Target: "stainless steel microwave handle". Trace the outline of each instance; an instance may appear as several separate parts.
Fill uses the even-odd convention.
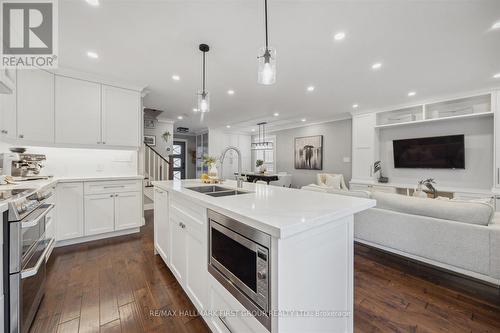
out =
[[[56,206],[53,204],[47,204],[47,207],[45,211],[37,217],[35,219],[21,223],[21,228],[23,229],[32,227],[37,225],[40,221],[42,219]]]
[[[226,317],[224,316],[219,316],[219,320],[220,319],[222,323],[230,333],[234,333],[233,332],[230,327],[226,321]]]
[[[45,262],[47,254],[50,249],[54,239],[52,238],[42,254],[33,267],[22,270],[20,274],[22,279],[30,277],[36,275],[42,264],[43,263]]]

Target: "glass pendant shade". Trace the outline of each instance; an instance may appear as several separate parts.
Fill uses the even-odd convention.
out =
[[[271,85],[275,83],[276,79],[276,49],[263,47],[259,50],[258,63],[258,83],[265,85]]]
[[[197,102],[198,107],[198,111],[203,112],[201,113],[209,112],[210,110],[210,97],[208,91],[203,91],[205,92],[200,91],[198,94],[198,104]]]

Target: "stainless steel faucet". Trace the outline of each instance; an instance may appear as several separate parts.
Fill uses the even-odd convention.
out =
[[[241,154],[240,150],[236,147],[232,146],[228,146],[224,151],[221,156],[221,180],[223,177],[223,165],[226,153],[230,150],[234,150],[237,154],[238,160],[238,174],[236,178],[237,182],[237,188],[242,188],[243,186],[243,178],[241,175],[241,167],[242,165]]]

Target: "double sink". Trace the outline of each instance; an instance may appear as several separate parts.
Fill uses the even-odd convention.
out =
[[[219,186],[215,185],[210,185],[212,186],[203,186],[189,187],[185,188],[187,189],[208,195],[214,197],[220,197],[236,195],[251,193],[253,193],[252,192],[236,189]]]

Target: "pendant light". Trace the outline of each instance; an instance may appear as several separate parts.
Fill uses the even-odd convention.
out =
[[[266,141],[265,130],[265,125],[268,123],[264,122],[262,122],[257,124],[259,128],[259,130],[257,142],[253,142],[252,145],[252,150],[272,150],[273,148],[273,142],[269,141]]]
[[[268,38],[268,13],[267,0],[264,0],[265,10],[265,46],[259,50],[258,63],[258,83],[265,85],[271,85],[275,83],[276,79],[276,50],[269,47]]]
[[[209,46],[205,44],[200,44],[199,46],[199,50],[203,52],[202,69],[202,90],[198,92],[197,97],[198,95],[198,101],[197,105],[198,105],[197,111],[204,113],[209,112],[210,110],[209,92],[206,89],[206,54],[209,50]]]

